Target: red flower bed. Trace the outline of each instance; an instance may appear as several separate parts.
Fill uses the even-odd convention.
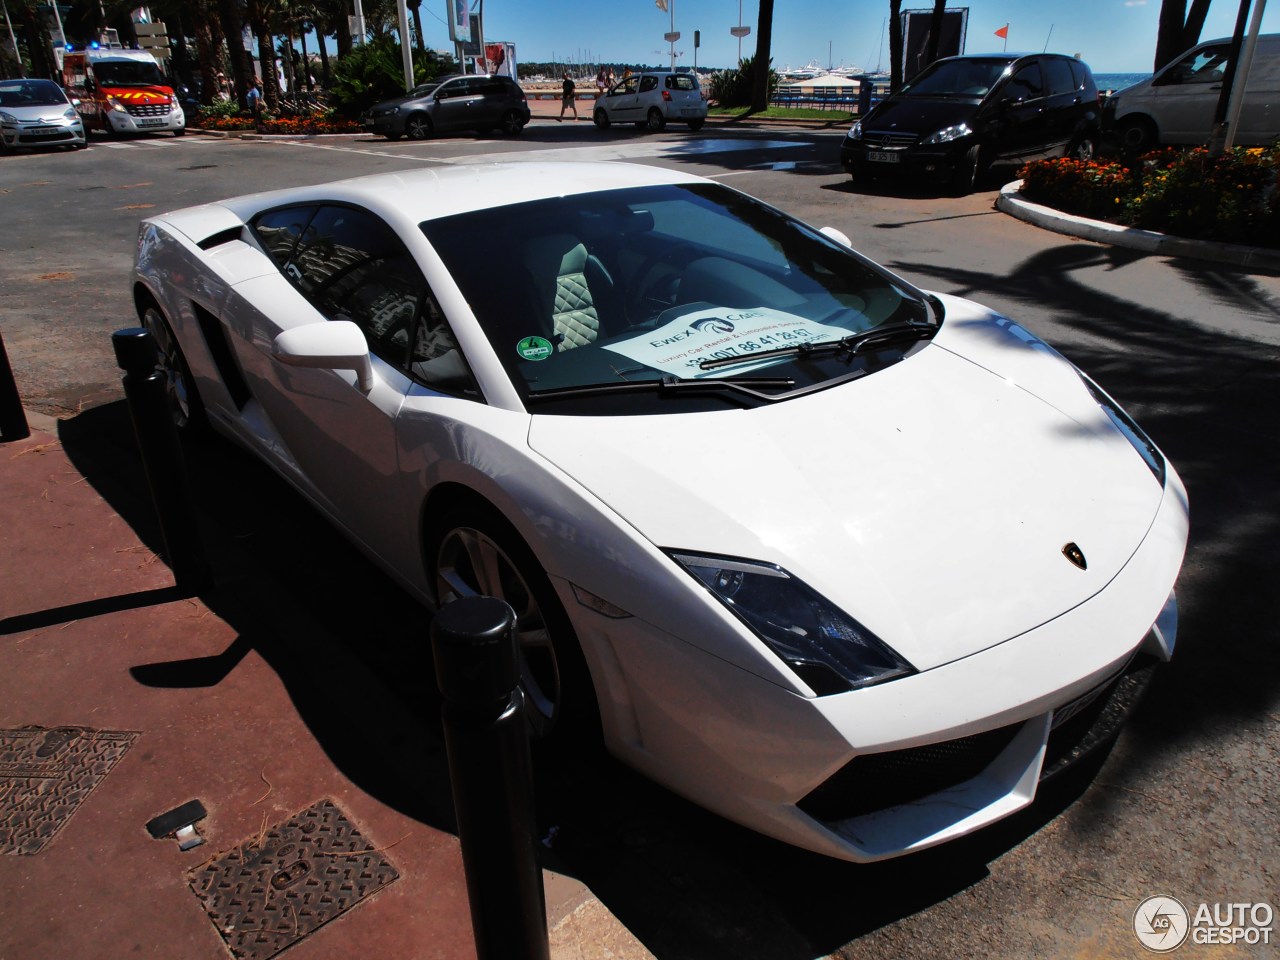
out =
[[[1036,161],[1025,165],[1018,174],[1023,180],[1022,194],[1030,200],[1067,212],[1181,236],[1280,248],[1280,142],[1267,148],[1236,148],[1214,160],[1203,147],[1187,150],[1164,148],[1143,155],[1129,168],[1117,162],[1084,162],[1065,159]]]
[[[197,116],[192,123],[193,127],[206,130],[256,132],[274,134],[309,135],[331,133],[358,133],[362,128],[355,122],[338,118],[326,113],[318,113],[307,116],[278,118],[267,116],[256,122],[252,116],[243,113],[231,116]]]

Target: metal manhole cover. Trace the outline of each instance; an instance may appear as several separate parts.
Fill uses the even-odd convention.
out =
[[[134,732],[104,731],[67,726],[54,728],[29,728],[0,730],[0,853],[11,855],[32,855],[37,853],[54,837],[89,794],[123,756],[140,734]]]
[[[399,877],[391,863],[378,853],[331,800],[323,800],[189,872],[190,885],[234,956],[243,960],[267,960]]]

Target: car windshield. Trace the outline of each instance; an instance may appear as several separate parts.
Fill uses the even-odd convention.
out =
[[[1006,59],[966,59],[940,61],[924,71],[901,90],[904,96],[929,97],[983,98],[1004,74],[1012,61]]]
[[[93,63],[93,71],[99,83],[111,86],[143,86],[164,85],[165,81],[154,63],[132,60],[100,60]]]
[[[922,294],[822,233],[758,201],[718,184],[691,184],[593,192],[488,209],[427,221],[420,226],[450,271],[526,404],[560,413],[596,414],[669,411],[771,402],[868,373],[899,359],[933,333],[932,311]],[[884,349],[826,349],[882,327],[894,336],[874,338]]]
[[[68,104],[68,100],[61,88],[54,81],[35,79],[27,80],[0,82],[0,106],[13,108],[58,105]]]

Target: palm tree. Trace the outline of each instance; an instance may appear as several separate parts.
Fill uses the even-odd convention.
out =
[[[1186,0],[1162,0],[1158,26],[1157,43],[1153,70],[1157,71],[1197,43],[1207,15],[1210,0],[1193,0],[1188,14]]]
[[[756,113],[767,109],[769,100],[769,80],[771,57],[770,53],[773,11],[774,4],[773,0],[760,0],[758,19],[756,53],[754,59],[756,67],[754,71],[751,110]]]

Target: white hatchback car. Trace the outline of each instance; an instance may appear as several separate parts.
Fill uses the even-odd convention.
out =
[[[1091,379],[1023,327],[971,301],[922,291],[857,254],[835,230],[818,230],[729,187],[682,172],[641,165],[526,161],[405,171],[241,197],[148,218],[140,227],[132,288],[139,315],[161,345],[176,420],[205,420],[264,459],[428,607],[473,594],[497,595],[515,609],[529,724],[552,739],[585,724],[621,759],[706,808],[785,841],[848,860],[878,860],[955,838],[1031,804],[1039,783],[1113,735],[1156,665],[1172,656],[1178,611],[1173,592],[1189,530],[1186,494],[1176,472],[1142,430]]]
[[[0,148],[38,148],[67,146],[82,150],[88,145],[82,119],[75,106],[60,86],[51,80],[35,78],[22,78],[10,80],[0,80]]]
[[[697,77],[691,73],[662,71],[646,71],[624,79],[598,98],[593,113],[593,120],[599,128],[606,129],[613,123],[631,122],[654,131],[662,131],[668,121],[686,123],[691,130],[699,130],[705,122],[708,111]]]

